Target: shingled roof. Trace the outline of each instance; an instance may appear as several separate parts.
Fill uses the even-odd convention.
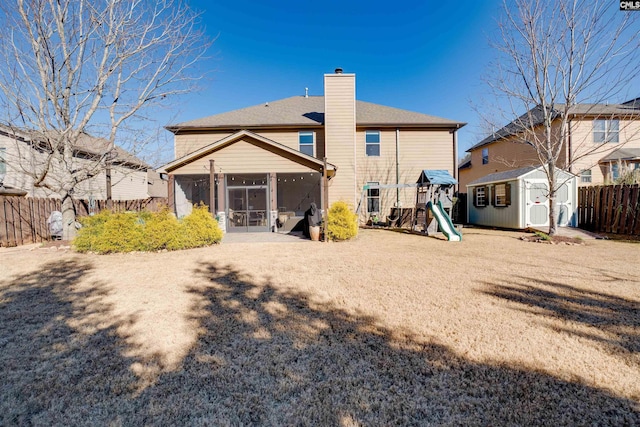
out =
[[[168,126],[166,128],[175,133],[182,130],[195,129],[229,129],[279,127],[311,127],[324,125],[324,96],[296,96],[275,101]],[[429,115],[362,101],[356,101],[356,125],[361,126],[367,126],[434,127],[456,128],[464,126],[465,123]]]
[[[114,153],[111,162],[141,169],[152,169],[151,166],[126,150],[116,145],[110,148],[110,142],[103,138],[92,136],[83,132],[79,136],[74,147],[76,154],[80,154],[92,156],[100,156],[104,155],[106,151],[113,151]],[[60,134],[56,131],[48,131],[44,132],[40,131],[20,129],[4,125],[0,125],[0,134],[19,141],[27,143],[40,141],[39,145],[44,144],[46,139],[55,139],[55,136]]]
[[[640,117],[640,97],[621,104],[577,104],[571,107],[568,112],[569,116],[596,117],[624,117],[633,116]],[[491,135],[485,138],[467,150],[469,152],[491,143],[507,137],[516,135],[520,133],[525,129],[530,129],[541,124],[544,119],[542,106],[538,105],[530,110]],[[564,112],[565,104],[555,104],[552,115],[554,120]]]

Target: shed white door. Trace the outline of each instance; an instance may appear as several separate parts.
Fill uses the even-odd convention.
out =
[[[548,188],[548,183],[544,180],[525,180],[525,223],[526,227],[540,227],[549,225]]]
[[[574,208],[572,202],[573,198],[572,187],[569,185],[571,181],[562,184],[556,193],[556,222],[558,226],[570,226],[571,224],[573,210]]]

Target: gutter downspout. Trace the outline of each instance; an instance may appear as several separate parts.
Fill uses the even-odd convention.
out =
[[[396,128],[395,148],[396,162],[396,184],[399,185],[400,175],[399,151],[399,146],[400,132],[399,128]],[[399,186],[396,190],[396,207],[400,209],[400,189]]]

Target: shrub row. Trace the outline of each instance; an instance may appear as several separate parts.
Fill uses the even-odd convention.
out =
[[[119,252],[168,250],[177,250],[205,246],[218,243],[222,240],[223,234],[216,221],[208,211],[206,206],[195,206],[190,214],[179,221],[167,208],[157,213],[143,212],[137,212],[113,213],[107,210],[103,211],[96,215],[79,219],[82,227],[73,243],[76,250],[80,252],[114,253]]]

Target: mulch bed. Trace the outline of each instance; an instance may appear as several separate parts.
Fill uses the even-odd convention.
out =
[[[537,243],[555,244],[574,245],[582,245],[585,243],[582,239],[563,236],[549,236],[545,238],[544,237],[534,234],[532,235],[521,236],[520,240]]]

